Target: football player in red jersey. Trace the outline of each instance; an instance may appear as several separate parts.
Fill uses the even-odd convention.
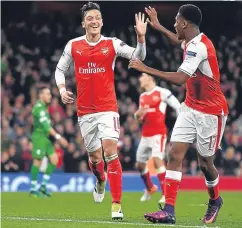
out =
[[[166,170],[164,161],[165,155],[165,149],[167,137],[167,130],[165,122],[167,105],[171,106],[176,112],[178,116],[180,106],[180,102],[176,98],[171,92],[170,90],[157,86],[155,79],[151,76],[147,74],[143,73],[139,79],[141,87],[145,92],[140,95],[139,104],[139,108],[135,114],[135,118],[142,124],[142,135],[140,143],[137,150],[136,159],[136,167],[140,173],[141,177],[145,184],[146,188],[143,195],[140,200],[141,202],[146,201],[150,199],[151,195],[158,191],[158,187],[153,184],[150,175],[148,168],[146,166],[147,161],[152,157],[163,195],[159,202],[164,203],[165,202],[164,191],[164,184],[165,172]]]
[[[74,103],[73,95],[71,91],[67,91],[65,84],[65,74],[73,60],[75,72],[77,93],[77,100],[76,105],[79,125],[89,157],[89,165],[97,180],[93,193],[94,201],[99,203],[103,201],[105,192],[106,179],[109,180],[110,189],[112,197],[112,206],[111,213],[112,219],[123,219],[123,214],[121,207],[122,183],[122,170],[117,151],[117,144],[120,132],[118,108],[114,84],[114,69],[116,57],[120,56],[129,59],[139,59],[144,60],[146,55],[145,38],[147,24],[144,15],[140,13],[135,15],[136,24],[135,28],[137,35],[137,44],[136,48],[131,47],[126,44],[117,38],[105,37],[101,35],[101,31],[103,24],[102,16],[100,8],[97,3],[89,2],[82,7],[82,27],[86,30],[86,35],[70,40],[67,44],[57,66],[55,74],[56,82],[60,92],[61,98],[64,104]],[[104,169],[104,161],[101,153],[104,153],[105,160],[107,163],[107,178]]]
[[[164,72],[148,67],[138,60],[131,61],[129,67],[130,67],[149,74],[158,76],[162,80],[170,82],[176,85],[181,85],[186,83],[186,97],[185,101],[182,105],[171,136],[172,147],[170,148],[165,181],[165,207],[160,211],[153,213],[145,214],[145,218],[152,222],[165,223],[175,223],[175,208],[176,198],[182,175],[182,162],[189,146],[196,141],[197,143],[198,159],[200,167],[205,177],[205,181],[208,191],[210,197],[207,210],[203,220],[206,224],[215,222],[223,201],[219,193],[219,176],[217,170],[214,165],[214,157],[222,138],[228,113],[227,103],[225,97],[220,88],[220,76],[218,63],[216,55],[216,51],[210,39],[204,34],[200,32],[199,28],[202,18],[201,10],[195,5],[188,4],[180,7],[176,19],[175,25],[176,35],[166,29],[159,23],[155,9],[150,7],[145,9],[149,17],[151,26],[163,33],[174,45],[180,45],[184,52],[184,60],[177,72]]]

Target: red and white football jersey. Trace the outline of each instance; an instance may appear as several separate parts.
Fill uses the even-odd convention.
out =
[[[140,107],[148,109],[148,111],[144,117],[144,122],[142,128],[142,136],[147,137],[148,137],[160,134],[167,134],[167,131],[165,123],[166,112],[167,104],[171,106],[178,114],[180,106],[180,103],[176,98],[171,92],[170,90],[156,86],[151,91],[142,93],[140,96]]]
[[[224,95],[221,90],[220,85],[220,76],[218,63],[216,55],[216,51],[211,41],[207,36],[202,33],[200,34],[187,43],[182,42],[182,47],[184,50],[184,61],[177,71],[182,71],[190,76],[186,83],[186,95],[185,104],[190,107],[194,109],[208,114],[219,115],[223,114],[226,115],[228,114],[228,109],[226,100]]]
[[[135,50],[135,48],[129,46],[117,38],[110,38],[102,36],[97,43],[91,43],[87,41],[86,36],[83,36],[70,40],[66,46],[62,56],[57,66],[60,71],[66,72],[70,64],[73,59],[75,72],[77,91],[77,115],[80,116],[91,113],[111,111],[118,112],[114,83],[114,69],[116,57],[119,56],[126,58],[131,59],[132,55]]]

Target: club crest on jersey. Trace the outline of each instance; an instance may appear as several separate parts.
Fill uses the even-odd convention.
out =
[[[109,52],[109,48],[107,47],[101,49],[102,54],[107,55]]]

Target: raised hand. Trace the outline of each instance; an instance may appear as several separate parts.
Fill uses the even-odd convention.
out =
[[[146,8],[145,6],[145,11],[148,15],[149,17],[146,21],[155,29],[159,29],[160,27],[161,26],[157,16],[157,13],[155,9],[149,6],[149,8]]]
[[[145,36],[147,27],[147,22],[145,22],[145,16],[144,12],[142,15],[141,12],[137,13],[139,14],[135,14],[135,18],[136,24],[134,27],[135,27],[136,34],[141,37],[141,36]]]

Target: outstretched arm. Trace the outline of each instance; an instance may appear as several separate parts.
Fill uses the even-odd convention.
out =
[[[129,68],[133,68],[141,72],[149,74],[155,76],[159,77],[161,80],[169,82],[178,86],[180,86],[186,82],[186,81],[189,77],[189,75],[181,71],[177,72],[166,72],[160,71],[156,69],[149,67],[142,63],[140,60],[136,59],[137,60],[131,60],[129,64]]]
[[[120,56],[129,59],[139,59],[143,61],[145,59],[146,55],[146,50],[145,37],[147,25],[147,22],[145,22],[145,15],[140,13],[135,15],[136,24],[135,27],[134,25],[137,36],[137,44],[136,48],[131,47],[125,43],[120,40],[116,38],[113,41],[113,42],[117,56]]]
[[[148,14],[149,18],[147,21],[153,28],[160,32],[167,37],[170,43],[174,45],[181,45],[182,41],[183,40],[178,40],[177,35],[172,32],[168,30],[160,24],[159,19],[158,21],[157,13],[155,9],[149,6],[149,8],[146,8],[145,6],[145,12]]]
[[[145,15],[139,12],[139,14],[135,14],[135,20],[136,22],[135,29],[137,36],[137,46],[132,55],[131,59],[135,59],[137,58],[143,61],[145,59],[146,53],[145,37],[147,26],[147,22],[145,22]]]
[[[202,43],[196,44],[192,43],[191,42],[187,48],[185,57],[182,64],[181,65],[178,70],[178,72],[165,72],[154,69],[149,67],[144,64],[139,60],[138,59],[130,61],[129,67],[148,74],[152,75],[157,76],[163,80],[179,86],[183,84],[192,76],[196,76],[195,72],[198,68],[200,64],[203,60],[207,59],[207,50],[206,46]]]

